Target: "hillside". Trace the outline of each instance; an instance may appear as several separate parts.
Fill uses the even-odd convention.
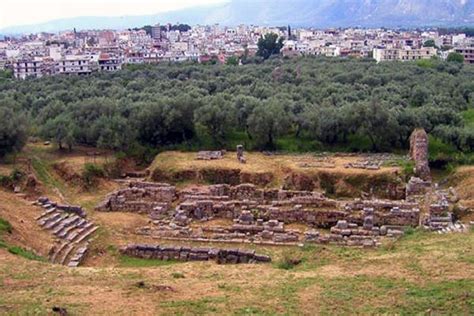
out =
[[[52,244],[52,239],[50,235],[45,232],[35,223],[35,219],[41,212],[30,203],[12,193],[0,190],[0,199],[1,203],[0,208],[0,218],[9,222],[13,228],[11,233],[4,233],[3,235],[0,229],[0,244],[2,240],[8,244],[22,247],[42,256],[47,256]]]
[[[34,160],[31,170],[41,183],[38,190],[58,201],[61,194],[67,202],[82,205],[87,212],[87,218],[101,227],[91,242],[90,252],[82,267],[72,269],[67,267],[24,258],[13,254],[0,244],[0,314],[49,314],[60,308],[71,314],[163,315],[230,314],[240,315],[297,314],[305,315],[326,314],[415,314],[424,313],[468,315],[474,313],[472,297],[474,282],[471,271],[474,264],[474,232],[438,234],[410,228],[401,239],[387,239],[379,248],[367,249],[326,244],[306,244],[302,246],[289,246],[213,243],[173,241],[173,245],[204,247],[236,247],[269,255],[273,259],[271,264],[217,264],[213,262],[185,262],[132,258],[119,253],[118,248],[131,243],[168,244],[172,241],[136,234],[136,229],[152,223],[145,214],[118,212],[99,212],[93,208],[110,192],[127,183],[128,179],[122,180],[102,179],[94,189],[86,190],[79,184],[72,182],[56,167],[59,163],[80,176],[87,164],[92,163],[103,166],[111,152],[103,152],[93,159],[87,154],[98,150],[88,147],[81,147],[71,152],[61,152],[50,146],[29,144],[19,156]],[[379,170],[345,169],[344,164],[368,158],[364,155],[330,157],[330,161],[322,155],[268,155],[246,152],[248,163],[242,166],[236,163],[235,153],[227,153],[225,159],[217,161],[196,161],[194,153],[165,152],[158,155],[149,170],[159,169],[178,174],[182,170],[213,168],[230,169],[240,166],[243,171],[252,174],[273,172],[278,178],[290,169],[307,173],[308,167],[313,172],[317,169],[333,174],[380,176],[385,173],[399,172],[399,168],[384,166]],[[0,240],[11,246],[18,246],[36,252],[45,258],[53,240],[48,232],[40,228],[35,219],[42,211],[39,207],[33,206],[20,195],[0,189]],[[453,181],[462,199],[467,201],[473,198],[470,188],[472,167],[460,168]],[[232,220],[217,219],[207,222],[195,222],[192,226],[209,227],[227,224]],[[182,187],[195,188],[202,184],[192,181],[185,183],[176,179]],[[12,227],[10,233],[3,229],[6,220]],[[299,229],[305,225],[291,224],[290,229]],[[0,164],[4,171],[12,166]],[[362,180],[372,182],[369,177]]]

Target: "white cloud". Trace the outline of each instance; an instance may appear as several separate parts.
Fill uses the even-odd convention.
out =
[[[225,0],[0,0],[0,28],[19,25],[39,23],[55,19],[76,17],[79,16],[114,16],[151,14],[179,9],[193,6],[225,2]]]

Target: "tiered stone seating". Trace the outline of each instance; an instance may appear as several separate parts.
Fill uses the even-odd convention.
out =
[[[81,207],[64,205],[59,205],[51,201],[45,197],[39,198],[36,204],[46,209],[41,215],[36,218],[39,225],[58,238],[58,242],[51,253],[50,258],[50,262],[66,265],[70,267],[75,267],[79,266],[86,256],[89,244],[89,240],[92,235],[99,227],[85,218],[85,212]]]

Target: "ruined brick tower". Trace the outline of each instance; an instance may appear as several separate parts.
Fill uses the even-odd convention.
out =
[[[429,167],[428,162],[428,136],[424,129],[415,129],[410,137],[410,157],[415,163],[415,175],[426,181],[431,180],[431,176]]]

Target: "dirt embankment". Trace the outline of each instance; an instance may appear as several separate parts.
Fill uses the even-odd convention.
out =
[[[20,246],[32,250],[36,253],[43,256],[47,256],[50,249],[53,243],[53,240],[50,234],[40,228],[40,227],[36,222],[36,217],[40,215],[42,211],[41,209],[34,206],[28,201],[12,193],[0,190],[0,217],[6,220],[12,225],[13,229],[11,233],[5,233],[2,237],[8,244]]]
[[[455,173],[451,176],[449,180],[449,184],[455,188],[461,200],[460,203],[464,206],[474,210],[474,166],[465,166],[457,169]]]
[[[70,184],[77,185],[83,185],[83,181],[82,176],[75,168],[66,161],[61,161],[53,164],[52,166],[55,172],[64,180]]]
[[[196,153],[166,152],[159,155],[151,166],[151,180],[158,182],[167,182],[177,184],[184,182],[188,183],[215,184],[224,183],[234,185],[245,183],[251,183],[261,187],[282,187],[286,189],[303,190],[321,190],[330,195],[345,197],[357,197],[363,194],[373,194],[379,197],[397,199],[404,198],[404,185],[399,175],[400,171],[398,167],[383,167],[377,170],[368,170],[343,167],[348,163],[357,161],[358,157],[331,157],[331,168],[327,162],[321,162],[321,158],[308,155],[282,155],[268,156],[258,153],[247,153],[247,164],[239,164],[233,154],[229,152],[223,159],[208,161],[195,160]]]

